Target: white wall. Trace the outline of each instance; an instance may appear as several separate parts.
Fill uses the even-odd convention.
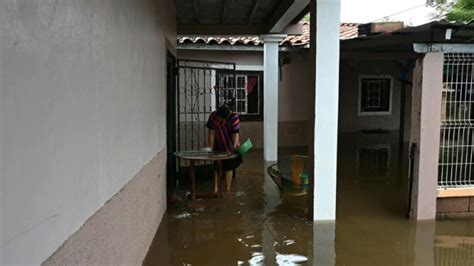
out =
[[[1,97],[1,195],[1,251],[4,257],[1,263],[41,263],[49,256],[96,211],[117,192],[149,161],[166,146],[165,122],[166,100],[166,36],[173,45],[176,41],[174,10],[172,1],[136,0],[84,0],[80,1],[66,0],[57,1],[41,0],[2,0],[0,4],[0,75]]]
[[[235,63],[238,65],[242,65],[261,66],[263,72],[263,51],[233,51],[211,50],[187,50],[180,49],[178,52],[178,58],[182,59],[212,61]]]
[[[307,121],[309,112],[313,112],[310,99],[311,95],[311,73],[309,53],[309,49],[300,49],[300,50],[285,54],[281,53],[280,56],[288,56],[290,61],[289,63],[282,66],[281,73],[281,80],[279,84],[279,121]]]

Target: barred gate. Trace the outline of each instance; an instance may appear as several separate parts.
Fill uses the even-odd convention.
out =
[[[235,63],[230,63],[189,60],[178,60],[177,95],[177,151],[192,150],[199,150],[207,146],[207,134],[206,123],[209,115],[221,103],[231,101],[234,97],[234,89],[231,83],[226,81],[229,77],[235,78]],[[224,71],[226,74],[226,80],[220,80],[219,78]],[[179,166],[185,166],[185,162],[181,161]]]
[[[444,57],[443,82],[441,113],[440,152],[439,156],[438,187],[443,188],[466,187],[474,186],[474,171],[473,167],[474,163],[474,90],[474,54],[470,53],[447,53]]]

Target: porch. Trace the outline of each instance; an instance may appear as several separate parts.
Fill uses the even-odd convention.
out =
[[[442,254],[462,254],[460,260],[470,259],[472,227],[469,222],[414,223],[404,219],[402,202],[390,199],[402,197],[398,190],[404,187],[399,175],[382,176],[383,182],[372,183],[374,176],[360,178],[359,170],[375,165],[359,159],[376,157],[387,162],[387,153],[396,151],[385,144],[367,149],[351,146],[346,157],[343,149],[338,154],[339,80],[339,0],[280,0],[214,1],[127,0],[73,1],[14,0],[0,2],[0,76],[1,92],[0,119],[1,229],[0,264],[87,265],[140,265],[148,254],[147,262],[170,263],[189,263],[213,261],[220,263],[258,262],[263,259],[270,263],[300,260],[323,264],[346,264],[358,259],[363,263],[382,263],[385,259],[402,260],[403,255],[416,265],[432,265],[434,236],[442,234]],[[171,162],[175,149],[175,110],[166,109],[179,101],[173,96],[175,68],[173,57],[179,59],[176,35],[250,35],[261,39],[264,104],[261,145],[263,149],[250,154],[237,176],[235,197],[224,201],[224,208],[216,210],[194,211],[188,215],[179,209],[167,211],[167,175],[176,169]],[[292,143],[304,143],[310,158],[310,189],[307,204],[309,218],[285,208],[273,182],[265,174],[265,163],[288,153],[304,151],[278,150],[279,138]],[[294,112],[279,110],[279,100],[293,96],[279,92],[279,42],[294,31],[295,22],[310,11],[312,15],[309,31],[310,46],[303,58],[308,61],[302,80],[309,89],[299,97],[306,100],[306,107]],[[428,178],[417,187],[418,196],[424,194],[430,206],[426,216],[415,217],[433,219],[436,196],[436,175],[420,173]],[[428,123],[416,128],[432,133],[420,139],[429,144],[440,131],[435,125]],[[279,130],[279,115],[291,119],[305,115],[306,124],[287,124]],[[205,247],[223,255],[215,258],[203,257]],[[429,170],[436,164],[436,156],[428,152]],[[354,145],[353,136],[341,139]],[[158,228],[154,246],[149,249]],[[423,95],[424,104],[431,99]]]
[[[266,161],[276,160],[278,42],[291,22],[310,11],[314,14],[312,34],[317,50],[313,47],[312,65],[331,62],[330,67],[314,69],[311,80],[314,94],[312,102],[323,101],[311,112],[312,122],[322,107],[334,111],[332,116],[321,116],[315,128],[326,126],[328,131],[315,130],[322,145],[317,145],[315,153],[321,148],[329,159],[316,164],[319,174],[327,176],[319,187],[325,191],[314,195],[323,196],[315,206],[314,219],[334,220],[336,147],[337,94],[339,1],[280,0],[216,1],[123,0],[85,1],[56,1],[21,0],[0,2],[1,90],[0,140],[1,154],[1,264],[140,264],[143,259],[166,210],[166,183],[168,152],[174,150],[167,142],[167,133],[172,132],[165,109],[173,102],[167,97],[167,76],[173,68],[166,69],[169,55],[177,56],[176,41],[177,34],[196,34],[253,35],[265,38],[265,98]],[[326,91],[315,87],[334,88]]]

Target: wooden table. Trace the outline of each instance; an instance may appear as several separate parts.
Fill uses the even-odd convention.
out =
[[[216,162],[217,170],[216,168],[217,173],[214,177],[214,187],[217,187],[217,191],[212,194],[219,199],[221,198],[221,189],[222,167],[222,161],[238,157],[238,155],[234,153],[218,152],[189,151],[182,151],[180,152],[175,152],[176,157],[190,161],[190,168],[189,173],[191,190],[191,194],[192,200],[196,200],[196,195],[195,176],[196,178],[195,169],[195,161],[211,161]]]

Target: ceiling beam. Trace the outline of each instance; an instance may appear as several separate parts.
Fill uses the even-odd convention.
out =
[[[310,5],[308,4],[291,22],[291,24],[296,24],[300,22],[308,13],[309,15],[310,9]]]
[[[196,22],[197,23],[199,24],[200,23],[200,19],[199,4],[199,0],[194,0],[193,3],[195,16]]]
[[[254,0],[254,2],[253,7],[248,19],[248,23],[246,23],[250,25],[255,15],[259,5],[260,1],[261,0]]]
[[[268,28],[268,33],[280,33],[310,4],[310,0],[282,0],[280,4],[272,15],[269,21]]]
[[[223,6],[222,9],[221,24],[224,24],[226,15],[227,15],[227,13],[229,2],[232,0],[224,0]]]

